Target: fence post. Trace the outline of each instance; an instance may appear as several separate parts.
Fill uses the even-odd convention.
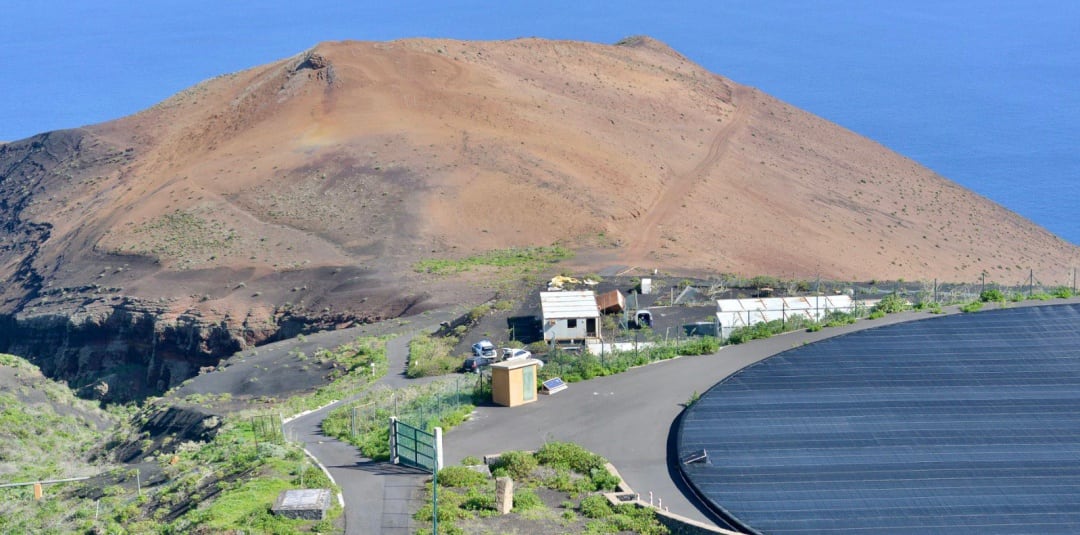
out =
[[[397,418],[396,416],[390,416],[390,431],[389,435],[390,457],[392,464],[398,464],[397,445],[396,436]]]

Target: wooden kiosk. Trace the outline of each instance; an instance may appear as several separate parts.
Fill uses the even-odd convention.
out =
[[[532,358],[495,363],[491,365],[492,379],[492,394],[494,403],[503,406],[512,407],[536,401],[537,397],[537,371],[542,362]]]

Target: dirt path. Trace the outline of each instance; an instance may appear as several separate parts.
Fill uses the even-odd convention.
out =
[[[750,89],[737,85],[732,95],[735,112],[730,120],[722,124],[713,139],[705,156],[689,172],[674,176],[655,201],[646,211],[646,215],[637,226],[637,235],[630,239],[632,244],[624,258],[626,264],[639,266],[649,262],[648,254],[657,248],[663,222],[679,209],[687,196],[706,176],[725,154],[732,134],[744,127],[747,120],[750,97]]]

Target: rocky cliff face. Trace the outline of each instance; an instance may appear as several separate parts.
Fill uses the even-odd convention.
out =
[[[250,322],[251,317],[235,321],[230,317],[208,318],[195,309],[176,315],[161,307],[143,304],[136,299],[126,298],[114,305],[80,307],[73,315],[59,312],[43,314],[0,314],[0,352],[23,355],[41,368],[46,375],[66,381],[83,396],[99,398],[111,402],[124,402],[159,394],[195,375],[204,367],[216,366],[221,360],[244,348],[317,331],[351,326],[380,319],[376,317],[358,317],[344,314],[308,316],[281,309],[276,312],[271,321]]]
[[[241,341],[224,325],[207,323],[193,317],[182,317],[163,322],[161,310],[126,302],[113,307],[103,307],[71,316],[60,314],[26,316],[20,315],[0,315],[0,351],[27,356],[49,376],[66,380],[83,395],[99,397],[109,401],[126,401],[161,392],[198,372],[199,367],[211,365],[240,348]]]
[[[300,266],[268,273],[229,269],[170,271],[155,256],[101,250],[96,241],[115,230],[115,215],[103,217],[98,212],[119,202],[138,181],[139,171],[131,165],[138,151],[83,129],[44,134],[0,146],[0,350],[29,358],[51,377],[67,381],[83,395],[111,401],[127,401],[161,393],[244,347],[324,329],[334,329],[423,309],[424,295],[397,297],[393,286],[369,288],[363,271],[352,267],[306,269]],[[362,306],[343,306],[327,295],[353,295],[359,290],[365,294],[354,301]]]

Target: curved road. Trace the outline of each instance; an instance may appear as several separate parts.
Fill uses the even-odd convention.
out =
[[[354,399],[350,397],[287,421],[284,425],[285,436],[291,440],[301,442],[308,453],[327,469],[334,481],[341,487],[347,534],[394,534],[411,535],[416,531],[412,528],[411,515],[419,504],[411,503],[416,490],[426,477],[412,470],[398,468],[385,462],[374,462],[362,456],[356,447],[326,436],[322,433],[321,424],[331,410]],[[398,325],[378,334],[402,334],[387,342],[388,374],[376,382],[394,388],[427,382],[423,379],[408,379],[404,374],[408,353],[408,343],[417,333],[434,331],[442,321],[449,321],[462,314],[462,310],[453,309],[427,313],[411,319],[416,323]],[[310,335],[309,342],[319,343],[318,335]]]
[[[630,486],[647,501],[650,493],[664,508],[688,518],[712,524],[717,522],[693,497],[667,456],[672,455],[676,422],[692,392],[702,393],[718,382],[746,366],[793,347],[839,335],[885,325],[935,317],[927,312],[908,312],[815,332],[795,332],[736,346],[726,346],[716,354],[663,361],[615,375],[569,385],[566,391],[514,409],[490,406],[479,407],[470,420],[444,434],[445,462],[452,466],[466,456],[481,456],[513,449],[532,450],[551,440],[575,442],[609,459]],[[318,427],[328,408],[295,419],[286,425],[329,470],[345,495],[347,533],[413,533],[403,526],[416,504],[407,503],[424,476],[396,471],[384,463],[372,463],[360,457],[355,448],[322,436]],[[403,369],[408,335],[394,340],[391,370]],[[1080,302],[1076,299],[1010,304],[1011,308]],[[405,384],[404,375],[394,374],[381,381],[394,386]],[[956,313],[956,307],[947,307],[946,313]],[[413,326],[413,333],[425,330]]]

